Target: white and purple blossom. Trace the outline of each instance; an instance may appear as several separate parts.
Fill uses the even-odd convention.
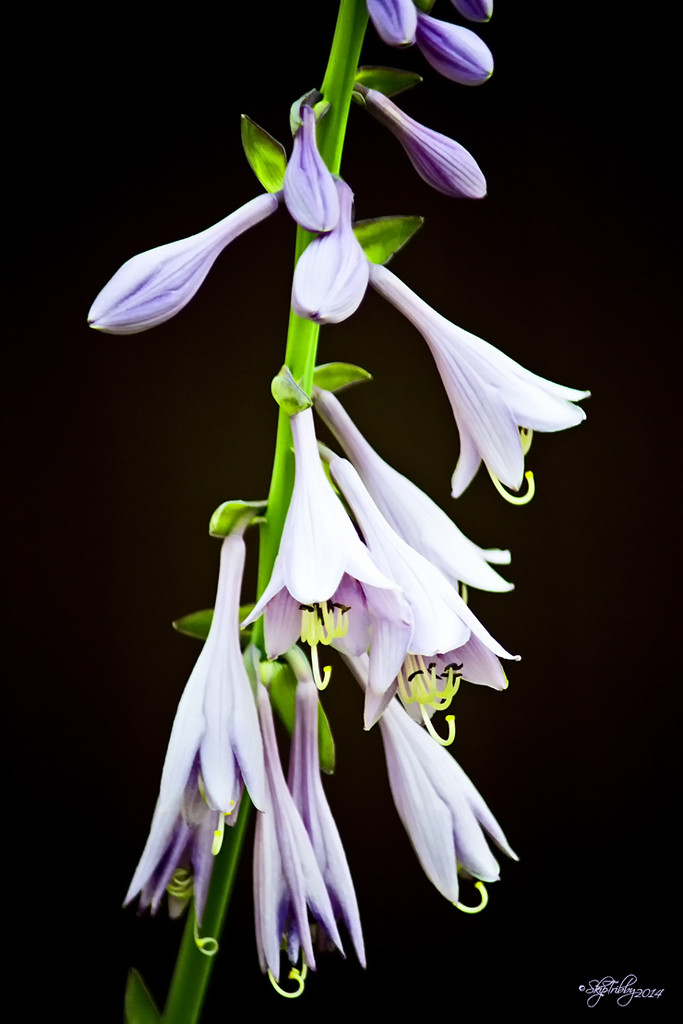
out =
[[[200,885],[198,907],[205,900],[213,832],[225,822],[235,824],[244,784],[255,806],[261,810],[265,804],[265,778],[263,750],[254,697],[240,650],[239,621],[239,598],[245,558],[244,539],[238,531],[223,539],[215,608],[210,631],[180,700],[171,733],[149,837],[126,896],[126,904],[141,892],[141,906],[151,905],[156,910],[168,880],[190,851]]]
[[[512,590],[513,585],[504,580],[488,563],[509,564],[511,552],[498,549],[482,549],[466,537],[444,511],[411,481],[384,461],[370,445],[352,421],[334,393],[316,388],[313,392],[316,410],[343,448],[385,519],[406,542],[438,568],[455,587],[461,582],[482,590],[501,592]]]
[[[319,642],[357,655],[370,648],[370,677],[373,690],[384,692],[390,685],[404,659],[411,630],[409,611],[396,584],[379,571],[326,477],[319,458],[311,408],[290,417],[295,451],[296,468],[294,487],[270,581],[253,610],[242,625],[248,625],[264,613],[266,653],[271,659],[287,651],[300,638],[310,645],[315,669]]]
[[[453,5],[461,15],[469,20],[477,22],[485,22],[491,19],[493,11],[493,0],[451,0]]]
[[[335,918],[343,920],[354,945],[359,962],[365,967],[365,951],[356,896],[348,864],[339,833],[323,789],[320,771],[318,737],[318,690],[313,680],[308,662],[301,651],[295,647],[290,654],[289,661],[297,677],[296,712],[290,759],[288,783],[296,806],[300,813],[308,834],[333,907]]]
[[[383,42],[390,46],[399,47],[408,46],[414,44],[417,21],[417,10],[412,0],[367,0],[367,7],[370,19]]]
[[[397,811],[425,873],[441,894],[456,905],[460,901],[459,876],[489,882],[499,880],[499,866],[486,841],[486,834],[511,859],[518,860],[494,816],[472,783],[451,755],[432,739],[428,733],[410,717],[397,701],[392,699],[379,720],[391,790]],[[344,658],[363,687],[367,687],[367,663],[365,658]]]
[[[353,192],[342,180],[336,178],[335,185],[339,199],[340,215],[337,225],[328,232],[317,236],[306,248],[297,262],[292,283],[292,308],[297,315],[320,324],[341,322],[355,312],[365,295],[369,278],[368,261],[352,229]]]
[[[481,198],[486,194],[486,183],[483,173],[470,153],[458,143],[446,136],[428,128],[408,116],[391,100],[378,91],[357,86],[357,90],[362,93],[368,111],[390,130],[400,142],[420,177],[432,187],[445,194],[454,197]]]
[[[307,831],[282,773],[269,698],[264,686],[259,683],[257,701],[264,746],[267,784],[263,813],[258,814],[255,833],[253,878],[256,940],[261,971],[269,970],[277,981],[280,973],[280,951],[283,937],[290,962],[296,964],[301,949],[307,965],[312,969],[316,967],[308,915],[308,909],[343,954],[343,949],[330,898]]]
[[[97,296],[88,314],[89,326],[105,332],[124,335],[141,332],[165,322],[183,309],[195,295],[221,251],[239,235],[275,212],[279,204],[279,196],[267,193],[250,201],[213,226],[193,236],[163,245],[134,256],[121,267]]]
[[[451,323],[433,309],[385,267],[373,264],[369,270],[372,286],[410,320],[427,342],[447,393],[459,431],[461,448],[458,462],[452,478],[453,497],[461,495],[472,480],[482,460],[494,477],[513,490],[518,490],[523,480],[524,457],[519,428],[541,431],[555,431],[574,426],[585,419],[584,410],[572,404],[586,397],[590,393],[555,384],[530,372],[485,341]]]
[[[283,187],[285,204],[292,218],[302,227],[312,232],[326,232],[335,227],[339,220],[340,208],[338,195],[334,180],[318,151],[316,135],[316,116],[312,107],[302,103],[300,110],[301,123],[294,137],[292,154],[286,168]]]
[[[493,57],[488,47],[474,32],[461,26],[441,21],[419,11],[416,35],[416,42],[426,60],[443,76],[460,84],[467,85],[478,85],[488,80],[493,72]]]

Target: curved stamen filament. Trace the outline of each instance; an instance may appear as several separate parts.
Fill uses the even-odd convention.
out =
[[[215,857],[219,853],[222,846],[224,836],[225,824],[225,818],[232,813],[232,807],[234,807],[234,801],[231,801],[231,810],[227,812],[223,812],[219,814],[218,826],[214,832],[214,838],[212,844],[212,853]]]
[[[311,646],[311,664],[314,680],[318,689],[322,691],[328,686],[331,676],[331,666],[324,666],[323,671],[323,676],[320,675],[320,668],[318,654],[318,647],[316,643]]]
[[[308,966],[304,959],[301,971],[294,967],[290,971],[288,975],[288,979],[296,981],[298,987],[292,991],[287,991],[281,987],[269,969],[267,973],[273,987],[277,993],[286,998],[296,998],[304,992],[305,981],[308,971]]]
[[[349,607],[336,602],[326,601],[309,605],[300,605],[301,614],[301,628],[300,632],[301,640],[312,647],[320,642],[329,646],[334,640],[345,636],[349,627],[348,617]]]
[[[166,887],[166,890],[170,895],[180,899],[187,899],[191,896],[193,887],[193,875],[190,870],[183,868],[177,868],[173,873],[171,880]]]
[[[446,666],[440,674],[436,670],[436,663],[432,662],[426,665],[422,655],[408,654],[398,676],[398,684],[401,697],[404,702],[432,706],[438,710],[444,710],[449,706],[459,687],[462,665],[453,663]]]
[[[471,907],[459,902],[454,902],[454,906],[463,912],[471,914],[478,913],[484,909],[488,902],[488,894],[485,886],[483,882],[477,881],[474,886],[480,891],[480,902],[478,905]]]
[[[499,479],[489,470],[492,481],[497,490],[508,503],[515,505],[525,505],[531,501],[535,493],[535,484],[533,474],[530,470],[525,473],[525,477],[527,484],[527,492],[522,495],[518,495],[512,494],[504,488]]]
[[[196,947],[203,955],[211,957],[215,955],[219,949],[219,943],[215,938],[210,936],[202,937],[199,934],[197,921],[195,916],[194,925],[194,939]]]
[[[424,704],[420,704],[420,709],[425,726],[430,734],[437,743],[444,746],[450,745],[454,740],[456,731],[455,722],[455,717],[451,714],[446,716],[446,721],[448,724],[448,735],[444,738],[439,736],[435,729]]]

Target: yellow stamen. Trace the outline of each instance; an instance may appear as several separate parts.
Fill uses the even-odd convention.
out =
[[[526,456],[530,450],[533,438],[533,431],[529,428],[522,427],[520,430],[520,437],[523,455]]]
[[[329,646],[334,640],[345,636],[349,627],[348,616],[349,608],[336,602],[327,601],[306,605],[301,605],[301,628],[300,632],[301,640],[312,647],[320,642]]]
[[[477,881],[474,886],[480,891],[480,902],[478,905],[471,907],[458,902],[454,902],[454,906],[458,909],[466,913],[473,914],[478,913],[484,909],[488,902],[488,894],[485,886],[483,882]]]
[[[222,846],[224,836],[225,824],[225,818],[231,814],[234,806],[234,801],[231,801],[231,811],[220,813],[219,818],[218,826],[214,833],[214,837],[212,845],[212,853],[215,857],[219,853]]]
[[[446,746],[450,745],[454,740],[456,731],[454,715],[447,715],[445,720],[448,724],[448,734],[446,738],[443,738],[438,735],[435,729],[424,704],[420,704],[420,709],[424,723],[428,731],[435,741],[441,745]]]
[[[321,679],[318,652],[318,648],[317,644],[313,644],[310,649],[311,651],[311,664],[314,680],[318,689],[322,691],[328,686],[331,676],[331,666],[324,666],[323,671],[324,675]]]
[[[190,870],[183,868],[177,868],[173,873],[171,880],[167,885],[166,890],[170,895],[180,899],[187,899],[191,896],[193,887],[193,875]]]
[[[530,470],[525,473],[525,477],[527,484],[527,492],[522,495],[518,495],[512,494],[504,488],[499,479],[489,470],[492,481],[497,490],[510,504],[517,505],[525,505],[531,501],[535,493],[535,484],[533,474]]]
[[[301,971],[293,966],[288,975],[288,980],[294,980],[297,984],[297,988],[292,991],[287,991],[282,988],[273,976],[269,968],[267,972],[272,985],[277,993],[286,998],[296,998],[303,993],[308,970],[308,967],[304,959]]]
[[[195,916],[194,925],[194,939],[197,949],[204,955],[210,957],[215,955],[219,949],[219,942],[214,938],[209,936],[201,938],[199,934],[197,921]]]

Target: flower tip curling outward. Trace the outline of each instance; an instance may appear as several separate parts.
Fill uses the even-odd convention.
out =
[[[365,295],[369,278],[369,265],[363,249],[354,234],[352,226],[353,192],[344,182],[337,179],[335,185],[339,199],[340,217],[336,227],[324,234],[318,235],[307,247],[296,265],[292,287],[292,308],[297,315],[320,324],[341,322],[355,312]]]
[[[367,7],[370,19],[383,42],[388,45],[396,47],[407,47],[414,43],[417,24],[417,10],[412,0],[367,0]]]
[[[418,24],[416,36],[416,42],[426,60],[443,76],[460,84],[467,85],[476,85],[484,83],[493,74],[493,57],[488,47],[474,32],[461,26],[444,22],[418,11]]]
[[[252,200],[213,226],[193,236],[163,245],[134,256],[121,267],[97,296],[88,314],[88,324],[96,330],[121,335],[139,333],[165,322],[183,309],[197,292],[221,251],[240,234],[275,212],[279,203],[278,196],[267,193]]]
[[[418,174],[432,187],[444,194],[458,198],[481,198],[486,195],[486,180],[480,168],[469,152],[457,142],[442,134],[428,128],[408,116],[391,100],[376,90],[369,89],[363,91],[367,109],[393,133],[401,144]]]

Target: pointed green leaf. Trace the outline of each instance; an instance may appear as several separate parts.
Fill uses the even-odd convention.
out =
[[[378,218],[355,222],[353,230],[367,257],[372,262],[378,264],[384,264],[399,250],[405,245],[424,222],[424,218],[417,216],[399,216]]]
[[[161,1024],[161,1016],[140,974],[134,969],[130,969],[128,976],[125,994],[124,1009],[124,1016],[126,1024]]]
[[[173,627],[178,633],[202,640],[206,640],[213,618],[213,609],[204,609],[193,613],[190,613],[172,622]],[[240,606],[239,617],[240,622],[249,615],[255,605],[252,603]],[[250,634],[250,627],[241,632],[247,638]]]
[[[378,66],[363,66],[358,68],[355,78],[355,82],[367,88],[371,88],[389,96],[395,95],[420,83],[424,79],[418,74],[400,69]]]
[[[260,182],[268,192],[273,193],[282,191],[287,159],[284,147],[267,132],[246,115],[241,115],[241,131],[243,147],[249,164]]]
[[[314,385],[324,390],[336,391],[353,383],[372,379],[372,375],[364,369],[354,364],[336,362],[319,365],[315,368],[313,378]]]
[[[283,365],[280,371],[271,384],[271,389],[273,396],[280,407],[290,416],[294,415],[312,406],[312,400],[295,380],[287,366]]]
[[[228,536],[241,521],[253,519],[263,514],[267,507],[267,501],[244,501],[239,499],[224,502],[215,510],[211,517],[209,527],[209,534],[214,537],[221,538]]]
[[[297,680],[292,668],[286,663],[275,661],[261,663],[263,681],[268,683],[271,701],[290,736],[293,732],[295,719],[296,694]],[[335,759],[335,747],[328,720],[319,702],[318,735],[320,766],[323,771],[329,774],[334,773]]]

